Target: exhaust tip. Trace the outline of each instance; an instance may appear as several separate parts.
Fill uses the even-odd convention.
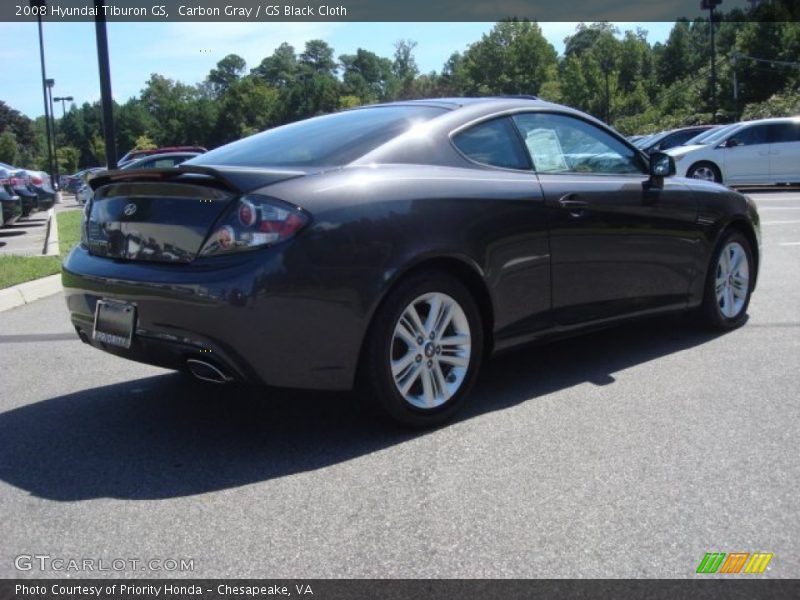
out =
[[[213,383],[224,384],[232,382],[233,378],[223,372],[220,368],[209,362],[202,360],[190,358],[186,362],[187,367],[192,375],[197,379]]]

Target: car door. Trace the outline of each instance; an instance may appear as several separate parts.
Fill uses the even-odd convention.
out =
[[[769,124],[760,123],[745,127],[732,134],[726,141],[723,148],[719,149],[723,154],[724,173],[723,178],[724,182],[730,184],[759,183],[768,183],[770,179],[770,161]]]
[[[794,183],[800,182],[800,121],[786,121],[772,124],[772,142],[769,148],[771,182]]]
[[[694,276],[699,244],[696,226],[696,204],[684,185],[677,180],[665,179],[662,187],[651,186],[646,161],[637,150],[602,128],[576,116],[554,113],[537,112],[518,114],[514,118],[529,152],[549,209],[553,312],[554,319],[563,326],[600,320],[626,314],[683,306],[687,303],[690,279]]]

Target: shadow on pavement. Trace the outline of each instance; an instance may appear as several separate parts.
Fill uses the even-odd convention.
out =
[[[401,430],[375,419],[359,405],[353,394],[290,391],[259,388],[232,388],[197,385],[179,374],[169,374],[81,391],[28,405],[0,414],[0,479],[39,497],[61,501],[108,497],[128,499],[164,499],[229,488],[322,468],[398,444],[427,433]],[[636,323],[573,339],[505,354],[486,364],[470,404],[462,414],[462,421],[524,402],[536,402],[537,397],[588,382],[598,385],[614,385],[614,372],[705,343],[716,336],[695,330],[684,318],[669,318]]]

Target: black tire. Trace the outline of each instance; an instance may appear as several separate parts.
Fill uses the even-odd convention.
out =
[[[736,229],[729,229],[721,237],[712,255],[705,283],[703,301],[698,313],[702,325],[714,331],[726,331],[739,327],[747,321],[747,312],[752,293],[755,269],[752,247],[746,236]],[[724,314],[717,298],[716,287],[720,257],[724,249],[732,243],[737,243],[743,248],[748,265],[749,274],[746,293],[742,307],[734,317],[729,317]]]
[[[715,183],[722,183],[722,178],[720,170],[715,164],[706,161],[704,162],[699,162],[693,165],[687,170],[687,178],[695,178],[696,173],[702,169],[709,169],[713,175]]]
[[[482,360],[484,341],[482,319],[476,303],[470,291],[456,278],[444,272],[436,271],[427,271],[414,274],[403,280],[390,292],[374,316],[365,344],[360,374],[360,392],[369,405],[385,417],[404,426],[419,428],[433,427],[451,419],[456,412],[462,408],[475,382]],[[406,308],[415,300],[429,293],[445,294],[455,301],[462,310],[469,325],[470,341],[470,358],[461,384],[451,397],[435,408],[422,408],[415,406],[401,394],[391,372],[392,348],[395,328]]]

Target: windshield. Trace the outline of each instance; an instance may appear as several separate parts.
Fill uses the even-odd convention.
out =
[[[730,132],[740,126],[740,124],[736,123],[713,129],[704,132],[686,141],[683,145],[687,146],[700,144],[704,145],[716,143],[726,136]]]
[[[277,166],[338,166],[347,164],[403,133],[413,126],[443,114],[449,110],[439,107],[416,105],[390,105],[351,110],[305,120],[271,129],[218,148],[184,163],[196,165],[229,165],[254,167]]]

